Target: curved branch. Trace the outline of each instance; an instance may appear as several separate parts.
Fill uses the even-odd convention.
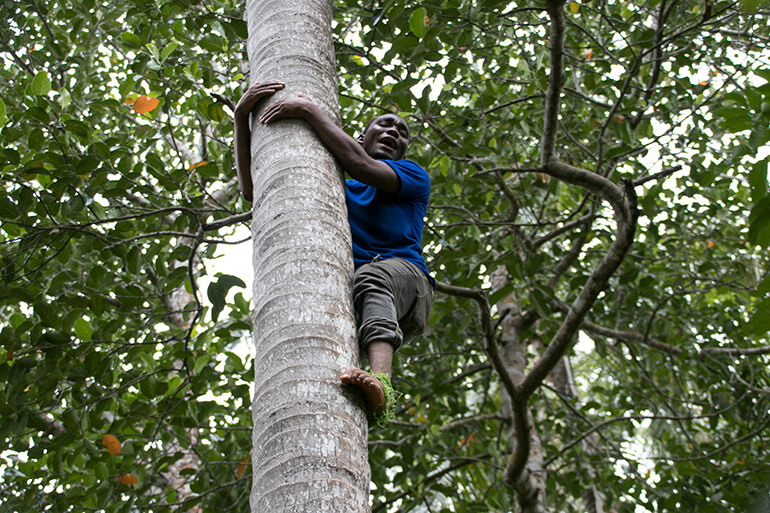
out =
[[[633,242],[637,221],[636,196],[631,183],[626,183],[625,193],[617,196],[619,188],[610,181],[592,173],[556,163],[550,162],[548,168],[554,167],[559,171],[564,171],[563,176],[574,184],[577,176],[588,178],[589,184],[611,203],[616,213],[617,227],[617,235],[611,246],[600,263],[594,270],[575,301],[571,305],[561,325],[543,354],[540,360],[526,376],[518,388],[521,395],[516,396],[519,409],[526,408],[526,403],[533,392],[539,387],[567,350],[599,294],[607,285],[609,279],[619,267]],[[504,473],[505,483],[514,484],[521,480],[528,459],[529,445],[517,445]],[[523,419],[513,419],[526,423],[526,412]],[[529,440],[528,429],[523,437]]]
[[[567,349],[571,341],[599,294],[605,287],[609,279],[619,267],[633,242],[636,226],[636,218],[638,214],[636,208],[636,197],[631,185],[627,183],[625,209],[618,208],[618,224],[616,238],[602,260],[592,273],[577,298],[570,307],[563,322],[543,354],[542,358],[526,377],[522,385],[522,392],[528,396],[539,386]]]
[[[620,187],[607,178],[592,172],[572,166],[563,162],[552,160],[545,165],[541,171],[564,182],[584,188],[609,202],[612,206],[617,217],[626,218],[627,216],[625,201],[626,192]]]
[[[497,341],[495,335],[495,329],[491,322],[490,307],[485,291],[450,285],[437,281],[436,285],[436,289],[440,292],[459,297],[463,297],[472,299],[477,303],[479,310],[479,318],[482,330],[485,340],[485,348],[493,368],[499,375],[504,387],[511,397],[518,398],[520,395],[519,387],[513,382],[506,370],[497,346]]]

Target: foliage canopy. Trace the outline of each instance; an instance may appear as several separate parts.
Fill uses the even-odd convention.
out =
[[[406,395],[396,421],[371,436],[373,511],[511,511],[523,489],[503,479],[523,441],[520,428],[529,418],[534,433],[525,464],[545,485],[545,505],[558,511],[637,511],[745,511],[768,496],[770,469],[766,456],[770,399],[768,366],[770,206],[767,184],[770,95],[767,13],[758,5],[708,1],[536,2],[445,0],[337,1],[334,22],[343,119],[352,134],[377,112],[396,111],[408,118],[415,136],[409,153],[432,174],[433,196],[424,238],[428,261],[439,282],[431,329],[401,355],[393,384]],[[248,507],[250,441],[249,360],[234,348],[248,336],[250,303],[240,271],[208,277],[210,287],[198,290],[214,255],[248,219],[233,180],[231,101],[243,92],[246,30],[239,2],[227,0],[3,1],[0,34],[0,174],[6,195],[0,199],[0,269],[6,285],[0,295],[0,402],[2,502],[16,511],[160,511]],[[613,254],[624,219],[601,194],[608,186],[638,200],[638,218],[630,222],[633,245]],[[510,383],[520,384],[563,338],[567,357],[535,383],[523,402],[511,401]],[[621,258],[573,331],[561,332],[609,253]]]

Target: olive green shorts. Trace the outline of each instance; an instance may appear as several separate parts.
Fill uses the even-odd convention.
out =
[[[353,285],[353,300],[360,347],[364,352],[372,341],[383,341],[392,344],[395,350],[421,334],[427,326],[432,306],[433,296],[433,288],[426,274],[418,267],[409,261],[397,258],[391,258],[362,265],[356,270]]]

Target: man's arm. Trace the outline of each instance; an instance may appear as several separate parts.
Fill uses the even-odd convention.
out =
[[[394,193],[398,192],[401,187],[400,179],[394,170],[387,164],[370,156],[364,149],[360,143],[347,134],[339,127],[316,105],[303,95],[284,99],[271,105],[266,108],[260,119],[262,123],[269,124],[281,118],[300,118],[305,120],[325,145],[339,161],[342,166],[352,177],[361,182],[375,187],[385,192]]]
[[[284,84],[279,82],[269,82],[265,83],[252,85],[243,95],[236,106],[234,114],[234,146],[236,171],[242,196],[249,202],[253,202],[253,182],[251,176],[251,150],[250,143],[251,139],[250,114],[257,102],[264,97],[284,88]]]

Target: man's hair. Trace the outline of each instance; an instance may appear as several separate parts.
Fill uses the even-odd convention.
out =
[[[365,134],[371,125],[379,116],[376,116],[368,121],[363,130],[362,135]]]

